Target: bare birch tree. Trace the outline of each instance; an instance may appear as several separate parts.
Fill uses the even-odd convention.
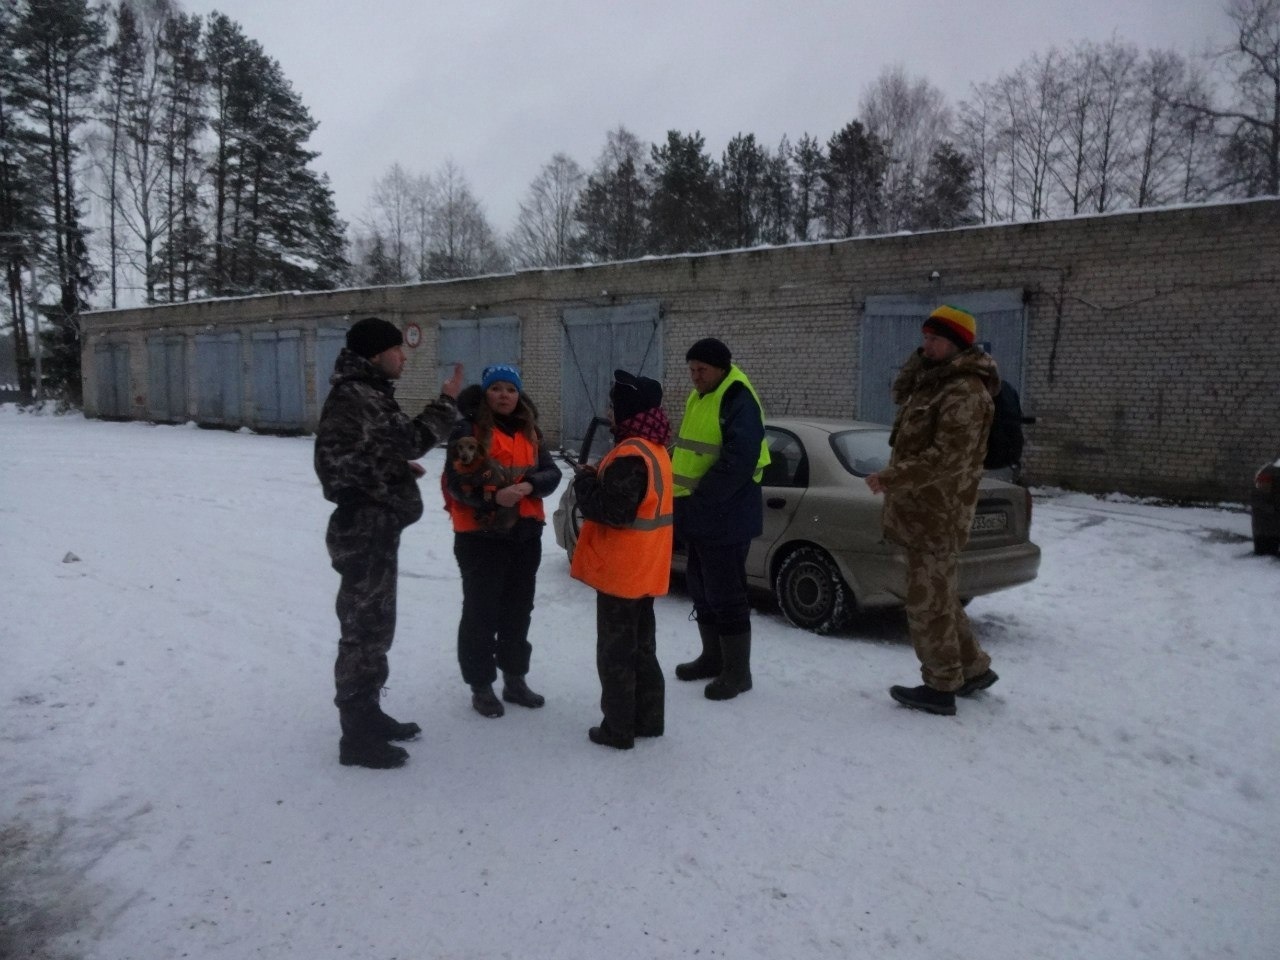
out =
[[[867,89],[859,104],[859,117],[869,133],[878,138],[887,151],[888,161],[882,190],[883,194],[882,228],[890,231],[912,227],[918,192],[935,150],[952,135],[953,113],[940,89],[925,77],[909,77],[902,65],[894,65],[883,70]]]
[[[1061,134],[1063,123],[1063,83],[1061,77],[1062,55],[1052,48],[1047,54],[1036,54],[998,82],[1006,113],[1006,128],[1009,139],[1009,196],[1013,218],[1024,216],[1033,220],[1040,219],[1051,214],[1052,172],[1061,159]]]
[[[575,161],[563,153],[557,153],[543,167],[529,187],[524,200],[520,204],[517,222],[509,241],[512,259],[519,267],[550,267],[577,262],[582,227],[575,214],[586,180],[586,175]]]
[[[480,275],[507,269],[507,262],[495,239],[494,232],[466,177],[453,161],[449,159],[433,177],[436,191],[432,220],[432,232],[428,261],[428,279],[449,279]]]

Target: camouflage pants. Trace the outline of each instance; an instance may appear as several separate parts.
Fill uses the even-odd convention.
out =
[[[605,724],[612,733],[623,737],[662,734],[664,724],[664,677],[656,655],[656,635],[653,598],[627,599],[597,592],[597,666],[602,689],[601,706]]]
[[[376,692],[386,683],[389,671],[387,653],[393,642],[396,619],[396,600],[400,530],[399,521],[392,512],[374,505],[339,506],[330,517],[326,538],[332,566],[342,577],[335,605],[341,632],[334,670],[337,704]]]
[[[990,667],[990,658],[978,645],[957,593],[957,556],[951,553],[939,554],[907,550],[907,586],[906,609],[911,637],[925,684],[937,690],[951,691],[960,687],[966,679],[981,674]]]

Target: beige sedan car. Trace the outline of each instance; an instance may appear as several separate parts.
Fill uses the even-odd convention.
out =
[[[802,417],[770,419],[765,428],[772,460],[763,475],[764,533],[752,542],[746,569],[751,587],[771,592],[789,622],[821,634],[840,628],[860,609],[901,606],[905,598],[905,555],[883,539],[881,525],[882,497],[871,494],[863,478],[888,464],[890,431],[883,425],[847,420]],[[1041,551],[1029,538],[1032,503],[1028,490],[1010,483],[984,477],[970,540],[958,563],[960,595],[966,599],[1027,583],[1037,576]],[[553,516],[556,542],[571,554],[581,521],[569,484]],[[684,560],[677,544],[672,570],[682,573]]]

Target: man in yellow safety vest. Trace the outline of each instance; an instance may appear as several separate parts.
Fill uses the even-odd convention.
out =
[[[676,666],[676,677],[684,681],[713,678],[704,691],[708,699],[725,700],[751,689],[750,653],[751,639],[746,563],[750,541],[763,532],[763,510],[760,482],[763,470],[770,460],[765,438],[763,405],[745,373],[732,362],[729,347],[714,337],[697,341],[685,355],[694,389],[688,397],[672,460],[675,489],[675,536],[687,550],[686,584],[692,600],[703,649],[697,659]]]

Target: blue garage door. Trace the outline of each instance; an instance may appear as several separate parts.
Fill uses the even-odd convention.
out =
[[[252,333],[252,388],[253,392],[251,426],[264,429],[285,430],[303,429],[304,420],[303,360],[301,332],[297,330],[283,330]]]
[[[158,422],[181,422],[187,419],[187,401],[185,351],[185,337],[169,335],[148,337],[146,341],[148,354],[148,418]]]
[[[240,423],[242,414],[242,378],[241,335],[237,333],[201,334],[195,338],[195,352],[198,422],[223,425]]]
[[[131,417],[129,354],[129,347],[126,343],[99,342],[95,347],[95,372],[97,380],[96,391],[99,417]]]
[[[561,396],[562,410],[561,434],[563,448],[573,451],[579,450],[586,430],[593,417],[605,415],[614,370],[620,368],[662,381],[663,377],[660,304],[657,300],[607,307],[566,308],[562,317],[563,335]],[[603,449],[593,446],[593,457]]]
[[[441,321],[438,328],[437,371],[437,385],[451,377],[454,363],[461,362],[465,369],[465,382],[470,384],[479,383],[483,369],[491,364],[511,364],[520,369],[521,365],[520,323],[516,316],[476,319],[453,319]],[[536,401],[540,385],[530,382],[521,371],[526,387]]]
[[[966,293],[867,297],[862,328],[859,419],[881,423],[892,423],[896,411],[891,396],[892,382],[906,359],[921,344],[921,323],[939,303],[949,303],[975,314],[978,327],[978,339],[997,362],[1002,378],[1017,388],[1025,409],[1029,401],[1023,389],[1025,342],[1025,322],[1022,289]]]

